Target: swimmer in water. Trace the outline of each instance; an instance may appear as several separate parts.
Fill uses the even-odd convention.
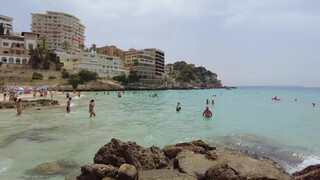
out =
[[[118,98],[122,98],[120,97],[122,96],[120,92],[118,92]]]
[[[316,106],[315,103],[312,103],[312,106],[315,107]]]
[[[180,111],[181,109],[180,102],[177,103],[176,111]]]
[[[213,99],[212,101],[212,105],[216,104],[215,103]]]
[[[95,105],[94,100],[91,100],[89,106],[90,119],[93,115],[95,118],[96,115],[94,111],[94,107]]]
[[[208,117],[212,117],[212,113],[209,109],[209,107],[206,107],[205,111],[203,112],[203,116]]]
[[[66,98],[68,99],[70,96],[69,92],[66,93]]]
[[[208,99],[207,98],[206,104],[209,104],[210,103]]]
[[[78,95],[79,98],[81,95],[79,90]]]
[[[72,98],[70,96],[68,102],[67,100],[67,105],[66,110],[68,115],[70,113],[71,111],[70,105],[71,107],[71,102]]]

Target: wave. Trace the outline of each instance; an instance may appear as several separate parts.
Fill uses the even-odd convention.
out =
[[[320,157],[315,155],[311,155],[306,157],[305,157],[303,161],[303,162],[296,166],[291,168],[289,171],[290,174],[292,174],[296,172],[300,171],[308,167],[309,166],[313,165],[320,164]]]
[[[8,171],[9,168],[11,167],[12,161],[11,159],[5,159],[7,160],[0,161],[0,174],[2,174]]]

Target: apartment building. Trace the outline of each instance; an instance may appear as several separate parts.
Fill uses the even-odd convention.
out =
[[[121,60],[120,57],[110,56],[105,55],[101,54],[97,54],[88,52],[78,52],[74,54],[69,54],[61,52],[57,52],[58,57],[59,55],[60,61],[64,63],[64,68],[72,72],[78,72],[82,70],[87,70],[89,71],[98,73],[100,77],[107,77],[111,78],[115,76],[124,74],[128,75],[129,74],[129,70],[122,66]]]
[[[0,24],[2,24],[4,28],[4,34],[5,32],[5,35],[8,30],[11,34],[13,31],[13,22],[12,24],[13,18],[6,16],[0,14]]]
[[[152,49],[145,49],[145,51],[147,51],[151,52],[154,57],[155,61],[155,75],[159,77],[160,76],[165,73],[165,54],[164,52],[160,50],[155,48],[150,48]]]
[[[117,46],[111,45],[113,46],[106,46],[98,48],[97,48],[99,53],[102,54],[110,56],[116,56],[122,58],[120,59],[124,59],[124,52],[123,50],[116,47]]]
[[[50,11],[46,11],[46,14],[31,13],[32,17],[31,30],[32,32],[40,34],[40,37],[46,37],[46,44],[50,50],[54,50],[60,52],[67,51],[71,53],[81,52],[81,44],[84,44],[85,40],[85,34],[84,36],[85,27],[78,18],[72,15],[66,13]]]
[[[29,51],[34,48],[37,47],[39,34],[28,32],[22,32],[21,36],[12,36],[4,35],[0,36],[0,62],[4,64],[28,64],[30,58]]]
[[[136,72],[138,75],[140,80],[146,80],[155,79],[155,60],[154,56],[151,52],[143,50],[138,50],[131,48],[133,49],[130,49],[124,53],[125,59],[125,66],[130,68],[130,71]]]

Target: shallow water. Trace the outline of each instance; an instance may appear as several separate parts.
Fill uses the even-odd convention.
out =
[[[172,144],[200,139],[219,147],[240,150],[254,156],[265,156],[273,159],[280,163],[291,173],[308,165],[320,163],[320,89],[310,88],[240,88],[236,90],[183,90],[153,91],[139,91],[137,95],[127,90],[121,98],[117,98],[117,92],[110,92],[110,95],[106,95],[102,92],[86,92],[79,98],[73,98],[72,103],[71,114],[66,115],[65,110],[66,99],[64,94],[54,95],[63,106],[56,108],[43,108],[39,110],[32,109],[24,111],[21,117],[15,116],[16,110],[0,110],[0,179],[31,179],[24,173],[29,169],[33,168],[39,164],[60,159],[75,159],[79,164],[92,163],[95,154],[101,146],[109,142],[111,138],[118,138],[124,141],[135,141],[139,144],[148,147],[154,145],[162,147],[168,144]],[[208,105],[215,115],[211,118],[205,118],[201,116],[206,106],[205,99],[215,99],[215,105]],[[89,119],[88,104],[91,99],[95,99],[97,117]],[[182,110],[178,112],[174,111],[177,102],[181,103]],[[158,92],[159,98],[148,98],[151,93]],[[51,176],[44,179],[62,179],[62,176]],[[277,96],[283,101],[273,101],[269,98]],[[312,107],[314,101],[318,106]],[[293,99],[298,99],[297,103]]]

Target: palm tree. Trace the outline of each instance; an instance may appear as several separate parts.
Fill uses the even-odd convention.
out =
[[[48,39],[49,38],[45,35],[41,37],[38,39],[42,40],[42,47],[46,49],[46,42]]]
[[[96,51],[96,44],[92,44],[90,49],[90,53],[92,50],[94,54]]]
[[[68,54],[68,51],[70,47],[70,43],[68,41],[64,41],[62,44],[62,49],[65,50]]]
[[[79,47],[82,51],[83,53],[85,46],[82,42],[80,45],[79,43]]]

